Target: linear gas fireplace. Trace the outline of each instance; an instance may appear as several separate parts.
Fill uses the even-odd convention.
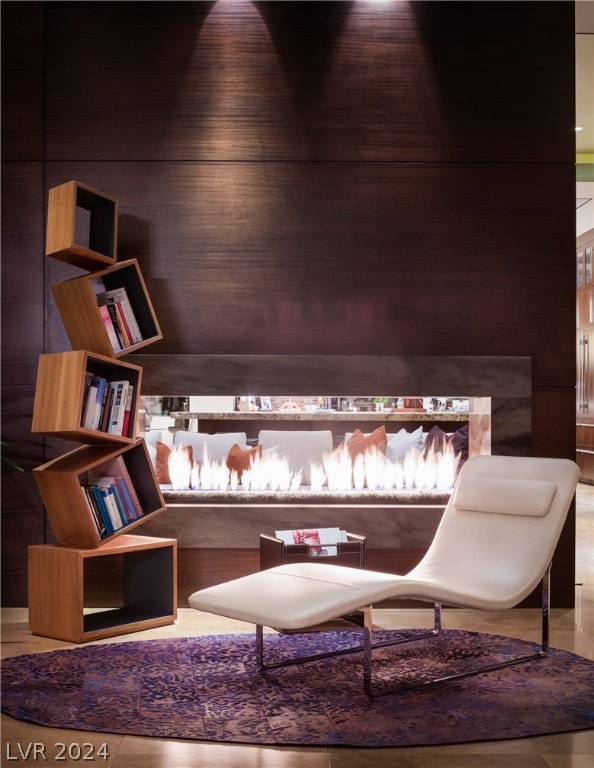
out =
[[[332,525],[347,508],[365,515],[364,510],[408,506],[442,509],[447,500],[459,458],[454,452],[441,469],[431,463],[435,457],[416,452],[423,460],[420,479],[412,483],[411,476],[421,471],[400,461],[390,461],[390,473],[397,466],[398,477],[386,477],[385,449],[380,455],[355,458],[341,451],[357,431],[368,438],[385,428],[388,446],[397,434],[413,435],[421,430],[425,439],[433,427],[450,436],[467,429],[467,454],[529,455],[530,451],[531,359],[526,357],[445,356],[359,356],[139,355],[130,357],[143,366],[143,393],[149,397],[166,396],[176,404],[171,412],[181,471],[162,486],[168,509],[202,507],[206,510],[243,507],[242,517],[249,516],[248,509],[275,508],[282,519],[280,527],[304,523],[305,509],[322,509],[336,519],[326,521]],[[231,444],[247,436],[238,458],[245,461],[250,450],[259,458],[243,464],[243,476],[224,465]],[[192,399],[210,398],[227,405],[206,411],[191,408]],[[204,475],[192,477],[186,449],[189,445]],[[271,463],[288,455],[296,457],[289,466]],[[350,461],[348,470],[340,474],[340,461]],[[224,471],[220,487],[215,474],[220,468]],[[214,448],[203,452],[209,435]],[[275,478],[272,482],[262,479],[267,470]],[[216,453],[216,443],[226,444],[222,452]],[[423,479],[422,471],[429,472],[430,480]],[[367,405],[358,409],[356,399]],[[328,454],[337,466],[329,466]],[[440,402],[443,394],[450,402]]]

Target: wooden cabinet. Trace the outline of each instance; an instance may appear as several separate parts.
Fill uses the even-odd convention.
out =
[[[95,269],[115,263],[117,252],[117,233],[118,201],[78,181],[72,180],[49,190],[46,235],[46,255],[84,269]]]
[[[44,503],[54,533],[59,543],[79,547],[97,547],[110,539],[134,528],[165,509],[165,505],[144,440],[138,440],[135,444],[114,449],[111,445],[84,445],[33,470],[35,479]],[[124,523],[121,514],[119,525],[112,524],[113,531],[104,519],[105,530],[101,531],[102,513],[93,508],[85,489],[96,478],[105,476],[114,477],[122,474],[136,511],[136,518]]]
[[[177,569],[177,545],[176,540],[126,535],[112,541],[97,549],[83,549],[46,545],[30,546],[28,553],[28,587],[29,627],[34,634],[76,643],[80,643],[171,624],[175,621],[177,613],[177,593],[175,576]],[[85,589],[86,573],[98,558],[109,564],[111,570],[120,573],[119,593],[119,605],[107,610],[85,610]]]
[[[594,483],[594,286],[593,265],[594,229],[577,238],[577,262],[576,323],[577,327],[576,338],[576,462],[580,468],[580,481]]]
[[[31,432],[48,434],[80,442],[121,443],[134,441],[137,430],[137,406],[142,377],[142,367],[116,360],[108,357],[81,350],[41,355],[39,359]],[[125,382],[126,390],[129,395],[129,417],[121,424],[121,431],[108,432],[111,403],[109,388],[118,382]],[[85,426],[85,417],[95,405],[99,423],[96,428]],[[94,383],[102,380],[102,388],[95,390]],[[125,402],[120,402],[121,407],[125,408]],[[101,428],[101,424],[105,424],[107,428]]]
[[[132,259],[104,269],[85,274],[52,286],[52,291],[70,342],[73,349],[79,350],[83,349],[105,355],[119,357],[137,350],[162,338],[162,334],[142,275],[136,259]],[[98,295],[121,288],[125,289],[127,298],[140,332],[141,340],[117,348],[110,336],[110,329],[101,313]]]

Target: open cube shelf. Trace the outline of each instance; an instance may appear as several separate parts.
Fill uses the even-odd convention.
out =
[[[29,627],[34,634],[77,643],[85,642],[171,624],[175,621],[177,613],[176,565],[177,561],[177,542],[173,539],[125,535],[96,549],[84,549],[47,545],[35,545],[28,548]],[[99,557],[111,572],[117,572],[120,579],[120,596],[117,607],[107,610],[85,610],[85,575]]]
[[[52,290],[64,325],[72,347],[76,350],[87,350],[108,356],[119,357],[137,350],[163,337],[137,261],[132,259],[102,270],[80,276],[52,286]],[[122,318],[128,309],[111,293],[119,289],[124,289],[128,305],[133,317]],[[140,341],[131,341],[137,337],[130,328],[128,332],[121,326],[136,323]],[[108,301],[103,311],[100,306],[100,301]],[[130,334],[127,344],[122,335]],[[111,298],[105,298],[106,294],[111,294]]]
[[[51,434],[55,436],[87,443],[133,443],[136,433],[137,405],[142,377],[142,367],[116,360],[112,358],[81,350],[41,355],[39,361],[33,413],[32,432]],[[124,399],[124,390],[127,396],[128,408]]]
[[[118,201],[88,186],[72,180],[49,190],[46,241],[46,255],[84,269],[92,270],[115,263],[117,254],[117,241]]]
[[[129,532],[143,522],[165,510],[165,504],[143,439],[114,450],[112,445],[84,445],[33,470],[57,542],[71,546],[95,548],[116,537]],[[104,478],[115,478],[115,482],[108,483]],[[98,485],[103,501],[95,490]]]

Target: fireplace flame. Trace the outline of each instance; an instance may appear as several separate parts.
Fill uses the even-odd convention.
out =
[[[188,488],[191,480],[191,476],[193,469],[187,450],[181,446],[174,446],[171,450],[169,455],[168,464],[169,475],[173,488],[177,490]]]
[[[378,449],[374,447],[352,459],[346,446],[342,446],[331,453],[324,455],[322,464],[312,463],[310,469],[310,489],[317,493],[326,486],[329,490],[342,492],[371,490],[378,491],[416,490],[421,491],[447,491],[453,487],[460,459],[449,442],[440,452],[430,448],[426,453],[416,449],[409,450],[402,462],[392,462]],[[252,457],[249,468],[244,470],[240,482],[237,472],[229,470],[225,462],[210,461],[205,447],[202,462],[189,462],[187,451],[173,447],[169,459],[169,474],[174,489],[237,490],[241,487],[245,491],[298,491],[302,483],[302,470],[291,471],[287,459],[277,454]]]

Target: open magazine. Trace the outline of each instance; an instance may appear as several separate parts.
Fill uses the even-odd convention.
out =
[[[304,544],[308,546],[308,554],[312,557],[329,557],[338,555],[337,543],[348,541],[347,532],[338,528],[305,528],[298,529],[275,531],[276,538],[280,539],[287,545]]]

